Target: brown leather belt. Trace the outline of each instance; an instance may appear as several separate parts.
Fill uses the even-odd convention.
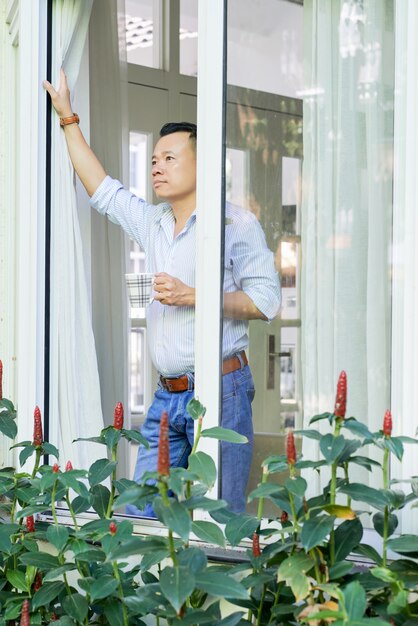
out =
[[[177,393],[185,391],[189,389],[189,380],[186,374],[176,378],[167,378],[160,375],[160,381],[163,387],[168,391],[173,393]],[[222,373],[225,375],[237,370],[247,365],[248,361],[244,350],[237,357],[237,355],[223,361]],[[193,383],[191,389],[194,389]]]

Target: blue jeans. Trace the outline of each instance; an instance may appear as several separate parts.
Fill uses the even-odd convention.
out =
[[[244,435],[249,439],[247,444],[236,444],[221,442],[220,459],[220,471],[221,497],[226,500],[230,509],[235,512],[245,511],[246,499],[246,488],[251,465],[253,446],[253,433],[251,404],[254,397],[254,385],[249,365],[223,376],[223,392],[221,425]],[[187,404],[194,397],[193,384],[193,374],[189,374],[189,390],[178,393],[171,393],[159,385],[155,393],[153,401],[141,431],[142,435],[146,438],[150,446],[148,450],[140,445],[133,479],[138,482],[146,471],[156,471],[157,465],[160,419],[163,411],[167,411],[169,420],[170,464],[174,467],[187,467],[189,455],[193,444],[194,434],[194,421],[186,410]],[[127,514],[145,517],[156,517],[150,503],[141,511],[129,504],[126,509]]]

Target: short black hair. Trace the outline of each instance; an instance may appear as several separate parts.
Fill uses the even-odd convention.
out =
[[[167,122],[160,130],[160,138],[177,132],[189,132],[189,137],[195,148],[197,137],[197,128],[196,124],[189,122]]]

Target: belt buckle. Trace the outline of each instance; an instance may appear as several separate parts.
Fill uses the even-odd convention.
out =
[[[173,386],[170,380],[171,379],[165,379],[166,389],[170,392],[174,391],[173,390]]]

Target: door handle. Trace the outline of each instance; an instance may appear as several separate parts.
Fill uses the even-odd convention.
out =
[[[268,355],[270,357],[276,357],[283,358],[287,357],[288,358],[292,356],[291,353],[292,352],[269,352]]]

